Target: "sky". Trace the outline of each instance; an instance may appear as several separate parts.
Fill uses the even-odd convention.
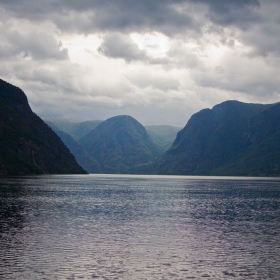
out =
[[[81,121],[88,120],[104,120],[115,115],[130,115],[145,125],[156,125],[165,124],[184,127],[191,115],[204,108],[210,108],[226,100],[237,100],[250,103],[272,103],[280,101],[280,0],[106,0],[0,0],[0,78],[21,88],[27,96],[32,110],[42,118],[55,117]]]

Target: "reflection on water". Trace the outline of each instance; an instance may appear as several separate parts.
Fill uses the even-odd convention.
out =
[[[0,279],[7,279],[279,279],[280,271],[280,180],[275,179],[269,180],[222,179],[208,178],[140,176],[91,176],[46,176],[14,178],[0,178]]]

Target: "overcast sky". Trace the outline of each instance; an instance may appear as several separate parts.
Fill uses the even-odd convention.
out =
[[[106,119],[112,116],[125,114],[130,115],[145,125],[156,124],[168,124],[183,127],[192,114],[204,108],[210,108],[223,101],[231,99],[254,103],[272,103],[280,101],[280,0],[78,0],[0,0],[0,58],[1,62],[0,73],[1,78],[23,89],[34,112],[43,117],[50,116],[62,117],[75,120]]]

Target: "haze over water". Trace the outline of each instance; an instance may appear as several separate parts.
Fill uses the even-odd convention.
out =
[[[49,176],[0,178],[0,279],[280,279],[280,179],[233,178],[154,176],[88,175],[90,176]]]

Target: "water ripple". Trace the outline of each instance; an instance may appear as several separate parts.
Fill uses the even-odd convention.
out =
[[[280,180],[237,180],[227,179],[221,180],[210,178],[206,179],[171,177],[127,176],[40,176],[17,178],[0,178],[0,258],[1,262],[0,279],[164,279],[279,279],[280,271]]]

